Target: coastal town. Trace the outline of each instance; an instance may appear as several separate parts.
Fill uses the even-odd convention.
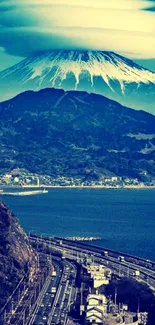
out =
[[[103,175],[98,179],[88,179],[80,177],[66,177],[61,175],[56,178],[48,175],[43,175],[32,173],[25,169],[16,168],[4,173],[0,175],[0,186],[3,187],[43,187],[79,187],[110,188],[114,188],[118,189],[123,188],[155,188],[155,179],[151,179],[148,181],[141,181],[136,178],[125,177],[115,176],[107,176]]]

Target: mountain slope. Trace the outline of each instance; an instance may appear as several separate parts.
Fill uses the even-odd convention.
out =
[[[51,51],[34,55],[26,59],[14,66],[0,73],[0,87],[1,91],[0,96],[0,100],[4,100],[12,97],[26,90],[37,90],[49,87],[60,88],[66,90],[75,90],[86,91],[103,95],[107,97],[118,101],[126,106],[138,109],[143,109],[151,113],[155,114],[155,73],[143,68],[132,61],[113,52],[99,51]]]
[[[59,175],[78,177],[87,179],[99,177],[110,174],[135,177],[141,178],[141,173],[145,172],[155,177],[155,117],[143,111],[137,111],[124,107],[117,103],[99,95],[90,94],[83,92],[65,92],[62,90],[46,89],[38,92],[29,91],[19,95],[13,99],[0,104],[0,147],[1,153],[0,166],[1,170],[18,167],[23,167],[33,172],[51,175],[55,177]]]
[[[32,268],[34,257],[34,253],[28,241],[27,237],[19,225],[17,219],[11,211],[7,207],[4,203],[0,201],[0,309],[1,309],[19,282],[22,277],[26,274],[33,272],[33,266]]]

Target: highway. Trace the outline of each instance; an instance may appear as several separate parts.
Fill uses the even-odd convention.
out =
[[[124,259],[122,260],[106,255],[108,256],[103,256],[96,253],[92,254],[92,252],[91,251],[91,255],[87,256],[86,252],[82,252],[81,250],[78,255],[76,250],[75,253],[73,249],[74,248],[70,249],[65,248],[63,251],[64,256],[68,257],[66,258],[74,259],[81,263],[83,261],[87,261],[85,260],[90,259],[91,263],[94,263],[103,265],[109,268],[119,275],[120,276],[128,276],[136,278],[138,281],[142,281],[149,285],[154,291],[155,289],[155,271],[149,269],[145,267],[143,267],[134,263],[129,262]]]
[[[90,263],[96,263],[104,265],[113,270],[120,276],[130,276],[135,278],[140,281],[147,283],[152,289],[155,289],[155,263],[150,261],[118,252],[116,252],[109,250],[102,249],[101,247],[97,247],[81,243],[68,240],[54,238],[50,238],[30,237],[31,243],[37,243],[38,247],[41,246],[46,252],[50,251],[52,253],[59,253],[63,256],[72,260],[76,260],[77,262],[82,263],[90,261]]]
[[[53,261],[54,272],[51,276],[51,280],[45,292],[43,297],[40,301],[39,307],[35,310],[35,314],[32,316],[31,321],[28,325],[43,325],[62,324],[66,324],[67,320],[68,313],[70,309],[70,305],[74,302],[75,298],[75,287],[74,289],[76,274],[76,268],[74,264],[66,260],[60,260],[59,258],[55,258]]]
[[[48,319],[51,311],[52,305],[53,307],[56,292],[52,292],[54,287],[57,291],[60,281],[63,271],[63,265],[59,261],[53,260],[54,273],[52,274],[51,273],[51,278],[47,287],[42,298],[39,303],[38,307],[35,311],[34,315],[33,315],[29,324],[30,325],[47,325],[48,323]],[[54,274],[56,274],[57,275],[52,275]]]
[[[25,291],[25,295],[20,297],[21,306],[18,307],[18,303],[14,309],[14,314],[8,315],[8,323],[6,320],[5,324],[12,324],[19,325],[23,324],[32,325],[45,325],[68,324],[69,318],[68,314],[70,310],[70,306],[75,302],[77,292],[75,286],[75,280],[77,275],[77,271],[75,262],[85,265],[88,263],[93,265],[93,263],[106,266],[119,276],[123,276],[132,277],[139,281],[146,283],[155,291],[155,263],[151,261],[110,250],[103,249],[103,248],[59,238],[54,238],[34,236],[30,236],[29,238],[32,245],[38,250],[40,263],[42,264],[43,269],[52,263],[54,269],[49,269],[48,276],[42,289],[41,293],[38,298],[37,292],[39,291],[33,289],[32,282],[29,289],[29,292]],[[36,288],[41,285],[36,277]],[[44,277],[42,273],[38,273],[38,274],[44,282]],[[28,314],[31,319],[24,323]],[[34,309],[30,307],[34,304]],[[34,303],[36,299],[36,306]]]
[[[74,302],[75,298],[75,289],[74,284],[75,286],[75,280],[77,271],[75,265],[70,262],[63,260],[63,264],[64,268],[63,273],[58,290],[56,294],[56,298],[55,299],[51,317],[51,325],[57,324],[59,323],[66,324],[67,318],[68,313],[70,309],[70,305]]]

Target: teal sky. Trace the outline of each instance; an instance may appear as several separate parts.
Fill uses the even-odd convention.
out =
[[[0,51],[0,71],[5,69],[19,62],[23,59],[22,57],[14,56],[8,54],[4,52]]]
[[[135,59],[134,61],[139,64],[143,66],[143,67],[153,71],[155,72],[155,59],[150,59],[146,60],[148,59],[142,60],[137,60]]]
[[[58,49],[88,49],[113,51],[128,57],[147,68],[155,71],[155,0],[94,0],[56,0],[1,0],[0,5],[0,71],[17,63],[24,58],[38,51]]]

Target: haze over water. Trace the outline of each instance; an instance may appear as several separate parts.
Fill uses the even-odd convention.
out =
[[[28,232],[32,231],[38,234],[44,234],[60,236],[99,236],[103,238],[102,240],[93,242],[94,245],[99,245],[103,247],[125,252],[150,259],[155,260],[155,190],[116,190],[94,189],[49,189],[49,193],[45,195],[41,195],[22,197],[1,197],[17,216],[24,230]]]

